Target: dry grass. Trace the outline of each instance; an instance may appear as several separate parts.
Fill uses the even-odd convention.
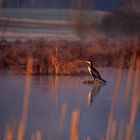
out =
[[[82,61],[86,59],[93,59],[96,66],[105,67],[119,67],[119,64],[121,56],[125,54],[124,65],[125,68],[128,68],[130,66],[130,62],[133,54],[133,41],[128,39],[124,40],[118,40],[116,39],[112,40],[106,39],[104,40],[96,40],[92,42],[74,41],[70,41],[58,40],[50,42],[46,42],[41,40],[37,41],[17,42],[19,41],[12,42],[8,42],[0,41],[0,69],[4,70],[6,69],[21,74],[26,74],[26,70],[28,57],[29,55],[32,57],[33,61],[33,70],[32,74],[35,75],[59,74],[81,74],[81,72],[77,72],[77,66],[76,68],[77,61],[81,62],[82,65]],[[140,57],[140,50],[138,46],[137,53]],[[138,43],[137,41],[136,45],[137,47]]]
[[[71,131],[70,140],[79,140],[79,136],[78,129],[80,117],[80,113],[79,109],[75,109],[72,113],[71,126]]]

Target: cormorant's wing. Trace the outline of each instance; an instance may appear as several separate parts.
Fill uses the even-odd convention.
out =
[[[102,79],[102,78],[99,72],[93,67],[91,68],[92,72],[91,70],[92,75],[95,79],[99,79],[106,83],[106,81]]]
[[[92,66],[91,69],[91,73],[94,78],[98,78],[101,79],[101,76],[99,72]]]

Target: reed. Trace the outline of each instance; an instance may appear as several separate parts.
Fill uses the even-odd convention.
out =
[[[58,140],[62,140],[62,133],[64,126],[65,119],[66,115],[67,108],[67,104],[63,104],[61,110],[60,123],[59,129],[58,132]]]
[[[123,62],[124,56],[122,56],[121,59],[120,63],[120,67],[119,68],[116,76],[117,78],[116,79],[116,83],[115,81],[116,85],[115,83],[114,94],[113,95],[111,108],[109,118],[107,130],[106,136],[106,140],[112,140],[110,139],[112,126],[113,121],[114,113],[117,101],[116,103],[116,99],[119,94],[120,86],[121,82],[122,70],[123,66]]]
[[[139,101],[139,96],[140,98],[138,90],[139,84],[138,86],[139,82],[140,73],[139,75],[140,63],[139,59],[138,61],[137,59],[136,68],[137,68],[134,76],[134,81],[133,90],[133,94],[131,103],[131,107],[130,116],[127,129],[125,138],[126,140],[130,140],[134,137],[132,137],[134,126],[136,115],[138,109]]]
[[[117,140],[130,140],[135,139],[134,134],[134,127],[136,115],[138,108],[138,106],[140,102],[139,98],[140,96],[138,92],[139,82],[139,77],[140,77],[139,73],[140,65],[140,61],[137,55],[138,41],[139,40],[135,39],[133,44],[132,57],[131,57],[128,71],[126,81],[125,87],[124,96],[122,107],[122,114],[120,114],[121,116],[121,124],[120,124],[114,120],[114,114],[115,108],[117,104],[116,99],[119,94],[120,87],[121,83],[121,79],[123,62],[123,56],[122,58],[119,66],[120,66],[118,73],[116,77],[116,82],[114,90],[114,94],[112,99],[112,103],[110,112],[108,124],[106,136],[106,140],[116,140],[117,137]],[[131,87],[133,84],[133,89],[131,102],[130,115],[129,121],[126,125],[123,120],[125,119],[124,116],[126,112],[126,108],[128,103],[128,98],[130,95],[130,93]],[[136,69],[135,71],[133,70]],[[117,126],[118,124],[118,128]]]
[[[32,78],[31,74],[32,76],[32,68],[33,62],[32,58],[29,57],[28,59],[27,66],[26,74],[25,89],[23,103],[23,107],[22,111],[21,118],[19,125],[18,131],[17,140],[24,140],[25,130],[26,132],[26,126],[28,115],[29,108],[30,96],[31,82]]]
[[[71,126],[71,130],[70,134],[71,132],[70,136],[70,140],[79,140],[78,128],[80,119],[80,110],[79,109],[75,109],[72,113]]]
[[[124,140],[125,131],[125,127],[124,123],[121,123],[118,128],[118,137],[117,135],[118,140]]]
[[[44,140],[42,139],[42,135],[41,131],[37,130],[39,131],[36,131],[33,135],[32,133],[31,140]]]
[[[2,140],[14,140],[14,128],[12,127],[8,124],[6,127],[4,139]]]
[[[125,109],[127,105],[128,99],[128,97],[130,93],[130,88],[133,81],[133,77],[134,73],[135,64],[137,57],[137,50],[138,44],[137,46],[136,42],[135,40],[132,52],[132,56],[130,62],[128,73],[126,83],[124,95],[124,103],[122,109],[122,114],[124,112],[125,114]]]
[[[111,131],[110,136],[110,140],[115,140],[116,136],[117,126],[117,122],[116,121],[112,121]]]

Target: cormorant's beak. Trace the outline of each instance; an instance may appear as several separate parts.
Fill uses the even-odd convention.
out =
[[[84,61],[85,63],[90,64],[90,61]]]

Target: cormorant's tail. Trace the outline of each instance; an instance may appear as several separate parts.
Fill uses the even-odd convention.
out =
[[[101,80],[105,83],[107,82],[103,79],[101,77],[100,80]]]

